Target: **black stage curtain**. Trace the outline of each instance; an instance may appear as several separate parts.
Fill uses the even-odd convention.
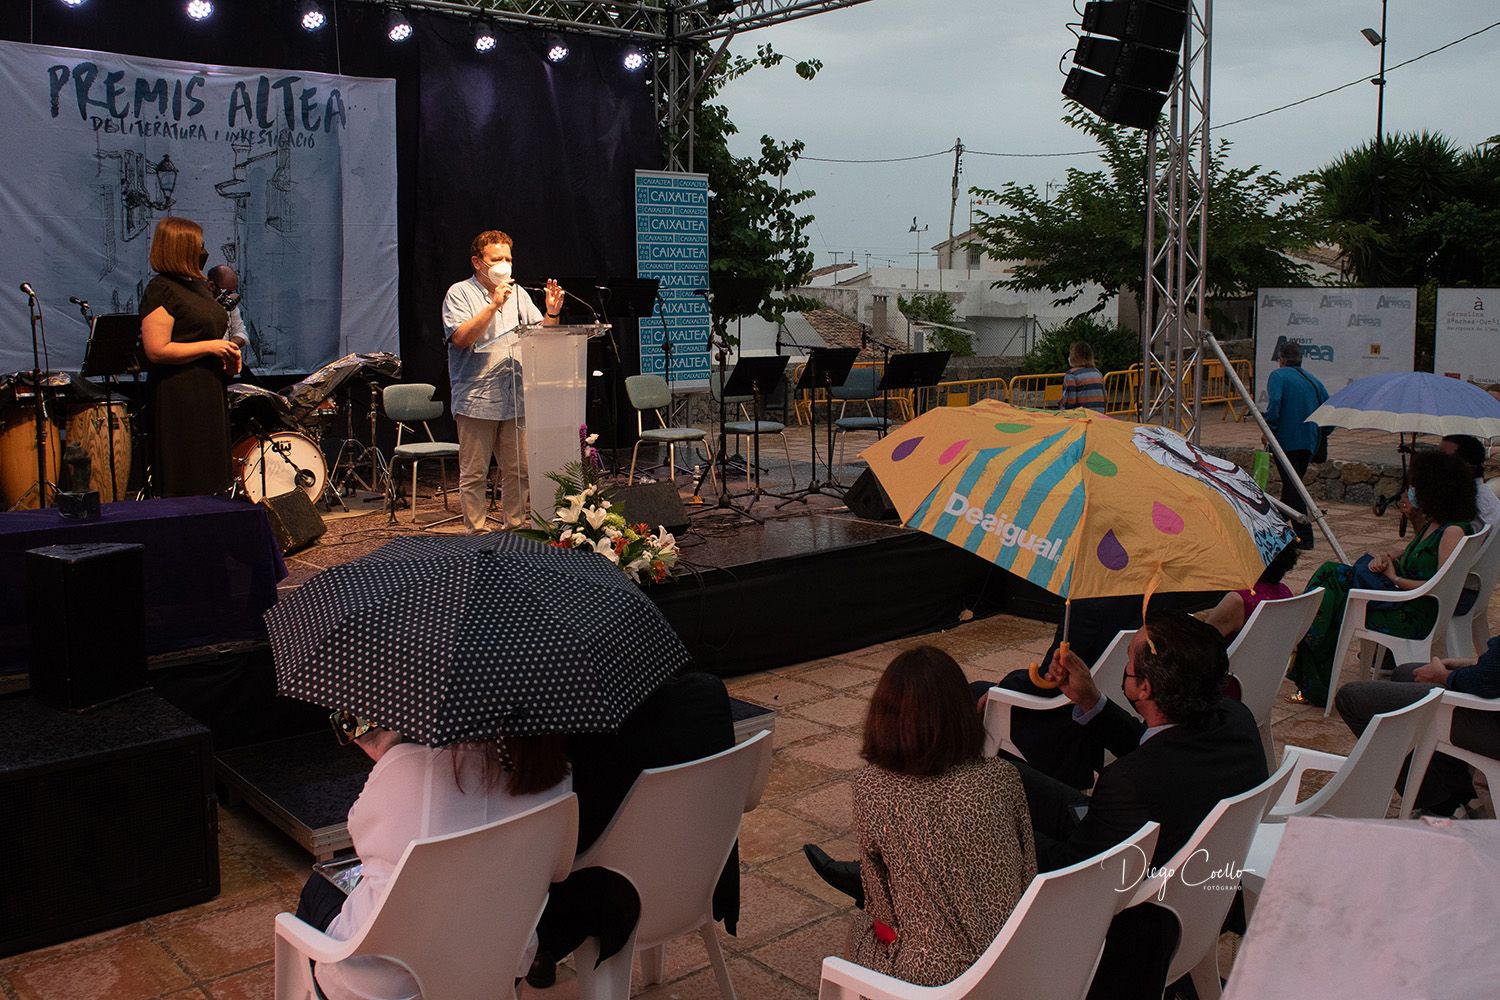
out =
[[[515,238],[516,276],[522,284],[539,285],[549,276],[634,276],[633,171],[661,168],[649,73],[628,74],[619,67],[627,42],[566,34],[571,56],[557,67],[545,62],[543,31],[499,29],[494,52],[475,53],[468,19],[414,11],[407,14],[416,31],[406,43],[394,44],[385,37],[388,10],[363,3],[324,3],[337,25],[312,34],[298,27],[300,0],[219,3],[212,19],[196,23],[184,16],[182,0],[94,0],[76,9],[51,0],[10,0],[0,5],[0,39],[203,63],[393,78],[397,81],[397,134],[400,342],[406,380],[448,385],[439,309],[447,286],[470,275],[468,243],[482,229],[500,228]],[[629,374],[637,357],[634,321],[619,320],[616,334]],[[349,245],[346,258],[358,267],[358,245]]]

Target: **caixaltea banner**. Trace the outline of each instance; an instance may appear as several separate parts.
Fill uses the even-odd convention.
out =
[[[225,263],[237,270],[250,342],[245,361],[259,373],[305,373],[349,351],[397,350],[397,256],[394,82],[297,71],[208,66],[18,43],[0,43],[0,132],[6,136],[6,183],[0,186],[0,277],[8,288],[28,281],[44,305],[50,368],[77,371],[82,361],[88,329],[68,298],[86,299],[96,313],[135,312],[151,275],[148,244],[157,219],[174,214],[203,225],[211,266]],[[33,353],[22,300],[19,320],[0,324],[0,373],[31,368]]]

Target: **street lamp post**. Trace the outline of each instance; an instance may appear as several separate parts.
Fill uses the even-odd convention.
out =
[[[1371,81],[1377,88],[1377,124],[1375,142],[1375,173],[1373,191],[1373,202],[1374,216],[1377,222],[1382,219],[1381,191],[1384,167],[1383,150],[1383,103],[1386,81],[1385,74],[1386,62],[1387,0],[1382,0],[1381,4],[1382,14],[1379,32],[1371,28],[1362,29],[1361,33],[1371,45],[1379,48],[1379,69],[1377,77]]]
[[[917,217],[914,216],[909,232],[915,234],[915,242],[916,250],[914,254],[915,264],[915,272],[912,302],[915,306],[917,297],[920,293],[920,258],[923,253],[921,249],[922,234],[928,231],[929,226],[924,224],[919,229]],[[909,350],[914,347],[910,317],[907,316],[907,341]]]

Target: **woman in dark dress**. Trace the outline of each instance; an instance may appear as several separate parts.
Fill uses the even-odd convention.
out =
[[[239,347],[223,338],[229,320],[202,271],[207,256],[201,226],[182,217],[163,217],[152,236],[149,262],[156,274],[141,299],[142,344],[148,362],[154,457],[153,475],[156,495],[164,497],[223,494],[228,490],[231,478],[226,382],[240,367]]]

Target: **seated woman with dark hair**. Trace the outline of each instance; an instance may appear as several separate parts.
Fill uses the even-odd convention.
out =
[[[401,733],[374,726],[345,713],[335,713],[335,726],[343,742],[353,742],[376,763],[348,815],[348,829],[355,851],[363,863],[361,879],[347,897],[315,872],[304,888],[296,916],[337,940],[348,940],[360,931],[377,910],[399,860],[412,840],[472,829],[525,811],[570,791],[568,764],[561,735],[514,737],[437,749],[405,740]],[[368,955],[314,968],[317,984],[328,1000],[358,1000],[374,996],[415,996],[418,986],[407,969],[391,961]],[[515,974],[522,976],[532,962],[529,952]]]
[[[1025,794],[1015,767],[1004,759],[983,757],[983,731],[961,668],[947,653],[932,647],[919,647],[896,656],[877,683],[866,717],[862,755],[869,763],[854,773],[854,826],[861,853],[861,871],[868,922],[855,931],[851,957],[857,963],[915,984],[937,985],[951,981],[973,964],[991,943],[1036,873],[1033,836]]]
[[[1263,602],[1286,599],[1295,595],[1283,581],[1284,576],[1297,565],[1299,554],[1298,545],[1294,541],[1283,548],[1266,567],[1251,589],[1232,591],[1225,595],[1217,605],[1203,614],[1202,619],[1219,630],[1226,643],[1233,641],[1258,605]]]
[[[1467,533],[1477,515],[1474,479],[1468,465],[1458,456],[1434,452],[1418,452],[1410,466],[1410,485],[1402,507],[1416,530],[1402,552],[1375,553],[1367,568],[1390,582],[1392,590],[1414,590],[1429,581]],[[1353,566],[1327,561],[1313,574],[1306,589],[1325,588],[1315,620],[1299,646],[1290,675],[1299,688],[1299,699],[1320,706],[1325,705],[1335,664],[1333,658],[1350,590],[1360,586]],[[1432,629],[1436,615],[1436,601],[1428,598],[1384,608],[1370,607],[1365,621],[1376,630],[1403,637],[1418,637]]]

